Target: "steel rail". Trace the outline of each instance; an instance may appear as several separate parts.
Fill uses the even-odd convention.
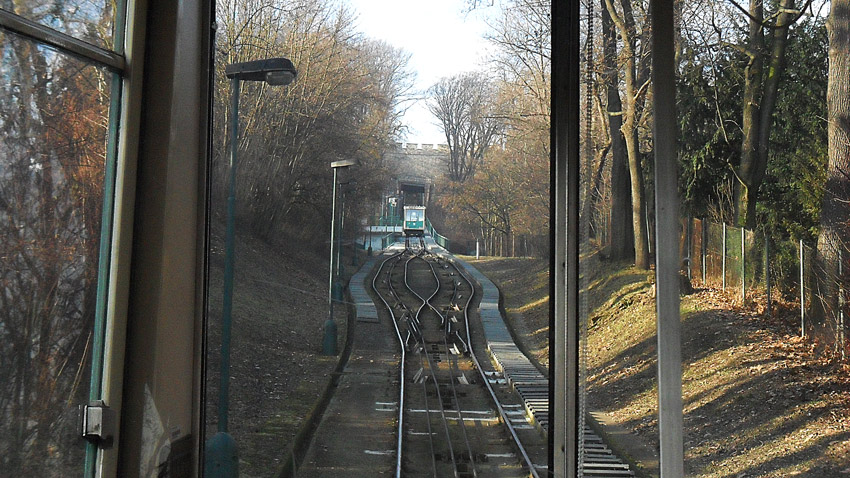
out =
[[[453,369],[453,363],[449,359],[449,371],[451,391],[457,408],[456,412],[461,430],[470,460],[473,476],[477,477],[478,475],[474,460],[472,448],[466,428],[459,399],[454,381],[455,376]],[[447,355],[449,354],[448,338],[450,331],[450,324],[448,320],[429,300],[428,304],[435,313],[441,317],[441,321],[445,328],[445,332],[443,336],[443,342]],[[438,284],[438,288],[442,287],[441,282],[432,262],[427,262],[434,277]],[[453,289],[450,303],[454,300],[457,294],[457,286],[452,278]],[[455,360],[454,367],[458,366]],[[436,255],[430,254],[436,257]]]
[[[423,239],[420,251],[415,251],[406,243],[404,252],[398,253],[383,261],[372,283],[373,289],[390,312],[402,352],[399,410],[398,447],[395,478],[401,478],[401,472],[404,402],[404,375],[405,347],[406,341],[402,339],[397,319],[393,309],[377,289],[376,281],[389,260],[397,259],[387,273],[387,283],[393,296],[409,316],[408,324],[408,340],[413,329],[412,335],[425,354],[424,358],[431,373],[447,438],[455,476],[459,475],[447,423],[446,413],[434,367],[420,331],[417,327],[422,311],[428,307],[444,320],[448,331],[449,324],[448,315],[444,316],[429,301],[438,294],[442,286],[433,265],[422,256],[436,256],[452,266],[469,286],[471,291],[463,308],[463,318],[466,329],[466,344],[473,362],[503,422],[507,428],[515,445],[533,478],[541,478],[528,454],[478,360],[473,349],[469,320],[469,308],[475,295],[475,285],[467,275],[465,270],[457,265],[453,259],[427,250]],[[407,273],[410,262],[417,258],[424,260],[429,266],[437,281],[437,288],[428,299],[421,297],[410,285],[407,279]],[[414,315],[398,295],[392,283],[392,271],[400,262],[401,256],[408,252],[412,255],[405,261],[404,285],[415,296],[424,302]],[[437,477],[436,460],[434,449],[434,436],[431,430],[430,408],[427,404],[427,393],[425,393],[428,433],[430,441],[433,472]],[[477,475],[469,441],[464,428],[464,436],[475,476]],[[452,302],[457,306],[456,300],[458,284],[453,281]],[[459,405],[458,413],[461,426],[465,426]],[[444,336],[444,344],[448,351],[448,342]],[[453,377],[454,372],[450,365],[450,373]],[[427,380],[423,380],[423,387],[426,387]],[[455,390],[455,403],[458,403]]]
[[[457,464],[445,409],[436,375],[436,371],[425,343],[424,337],[420,337],[419,343],[432,377],[439,407],[440,417],[441,417],[446,438],[455,478],[459,477],[457,468]],[[418,322],[421,312],[427,307],[432,308],[429,301],[439,293],[441,285],[438,278],[435,290],[427,299],[419,295],[410,285],[408,281],[408,268],[413,259],[418,258],[424,261],[428,264],[428,261],[422,257],[424,250],[412,257],[405,263],[404,280],[405,285],[409,291],[423,302],[417,311],[416,316]],[[430,408],[426,406],[426,413],[430,424]],[[429,435],[431,442],[433,449],[433,435]],[[432,452],[432,457],[436,456]],[[427,392],[426,395],[426,404],[427,402]]]
[[[432,469],[433,475],[436,478],[438,475],[436,458],[433,435],[434,435],[431,422],[431,412],[428,398],[427,387],[427,379],[422,379],[422,386],[424,402],[424,408],[426,416],[426,422],[429,439],[429,443]],[[422,354],[420,354],[420,366],[424,371],[424,366],[422,366]],[[426,356],[425,358],[427,361],[427,352],[425,352]],[[424,351],[424,346],[419,345],[423,347],[423,353]]]
[[[406,357],[405,344],[403,340],[398,326],[398,322],[392,308],[380,293],[377,287],[376,282],[387,262],[398,257],[403,253],[398,253],[382,261],[379,269],[373,278],[372,285],[374,291],[384,304],[390,314],[399,343],[401,351],[400,368],[400,388],[398,410],[398,424],[397,431],[398,437],[397,441],[396,466],[395,478],[401,478],[402,460],[403,422],[404,409],[405,381],[405,363]],[[391,273],[387,280],[391,289]]]
[[[471,339],[468,312],[474,294],[470,294],[463,309],[468,344],[470,351],[470,355],[496,407],[499,414],[509,431],[528,468],[530,473],[533,478],[540,478],[538,472],[516,432],[489,381],[474,352]],[[474,292],[474,286],[472,282],[466,275],[465,271],[460,267],[451,259],[447,259],[452,266],[469,285]]]
[[[432,471],[434,478],[438,476],[432,425],[431,424],[431,413],[428,399],[427,388],[427,380],[423,379],[422,384],[425,414],[426,412],[426,424],[428,433]],[[400,302],[410,320],[407,327],[414,326],[414,332],[413,336],[418,345],[427,356],[421,331],[417,329],[419,324],[419,310],[414,317],[408,306],[401,301]],[[407,267],[410,261],[417,256],[413,255],[405,261],[405,267],[403,276],[405,285],[409,291],[413,292],[407,281]],[[422,364],[422,356],[420,353],[420,366],[423,371],[425,367]],[[406,252],[413,252],[407,243],[406,245]],[[432,377],[434,373],[429,361],[428,364]],[[393,292],[396,293],[394,287],[390,282],[390,287],[392,287]]]

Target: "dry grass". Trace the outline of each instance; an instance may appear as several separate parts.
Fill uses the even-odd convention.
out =
[[[477,260],[473,257],[461,256],[464,260],[472,264],[484,274],[502,291],[504,306],[510,326],[518,336],[523,337],[523,346],[533,359],[544,366],[548,366],[548,334],[549,316],[548,261],[528,258],[499,258],[485,257]]]
[[[793,308],[782,309],[771,318],[764,317],[757,303],[741,307],[734,297],[708,288],[682,298],[683,342],[683,384],[686,466],[688,476],[711,478],[773,477],[802,476],[815,478],[850,477],[850,368],[817,355],[817,344],[798,339]],[[649,444],[657,448],[656,344],[652,274],[621,265],[604,263],[594,256],[586,256],[583,266],[585,312],[590,324],[588,347],[588,379],[591,407],[605,412]],[[529,259],[490,259],[473,263],[498,284],[505,295],[505,306],[516,330],[521,331],[537,356],[546,354],[548,314],[546,278],[548,263]]]
[[[234,288],[229,430],[239,446],[241,476],[245,478],[277,476],[286,460],[293,438],[316,403],[338,359],[321,355],[324,322],[327,318],[327,262],[307,250],[288,251],[279,245],[267,243],[248,236],[237,236]],[[210,276],[209,351],[207,369],[207,436],[215,434],[218,398],[220,326],[223,256],[219,235],[214,235]],[[336,307],[335,314],[341,351],[345,332],[345,307]]]

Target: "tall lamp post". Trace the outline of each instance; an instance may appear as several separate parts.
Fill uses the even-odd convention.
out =
[[[340,201],[340,210],[337,240],[335,273],[337,288],[335,297],[339,301],[343,300],[342,293],[342,287],[340,282],[341,270],[344,275],[344,266],[341,265],[341,254],[345,222],[345,207],[346,195],[357,182],[356,178],[344,182],[338,181]],[[356,256],[353,258],[356,260]]]
[[[323,355],[336,355],[337,352],[336,325],[334,321],[334,296],[335,292],[334,275],[334,262],[335,254],[334,245],[336,210],[337,186],[338,182],[337,178],[339,169],[349,167],[356,164],[356,160],[342,160],[331,162],[330,166],[333,170],[332,210],[330,238],[329,290],[328,291],[328,302],[329,314],[324,326]]]
[[[241,81],[261,81],[273,86],[287,85],[295,79],[297,72],[291,61],[286,58],[271,58],[227,65],[225,71],[227,77],[231,80],[230,159],[229,195],[227,202],[224,279],[222,310],[220,380],[218,403],[218,432],[206,443],[205,468],[205,478],[234,478],[238,476],[238,451],[234,440],[228,433],[231,335],[234,261],[235,215],[235,193],[238,145],[238,112]]]

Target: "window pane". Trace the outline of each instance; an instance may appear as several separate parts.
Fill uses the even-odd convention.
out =
[[[61,2],[52,2],[33,0],[26,0],[18,2],[14,2],[12,7],[3,7],[9,9],[15,14],[58,31],[106,49],[114,49],[115,3],[123,4],[123,2],[116,2],[108,0],[69,0]]]
[[[0,476],[68,477],[81,474],[86,443],[77,436],[77,406],[88,399],[101,225],[110,85],[108,72],[12,34],[0,34],[0,166],[0,384]]]

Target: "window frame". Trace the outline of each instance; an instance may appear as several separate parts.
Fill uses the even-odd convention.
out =
[[[0,8],[0,29],[54,49],[60,54],[74,57],[111,73],[101,224],[91,365],[89,400],[102,400],[120,417],[122,394],[130,254],[132,241],[133,203],[135,192],[135,164],[139,134],[144,31],[143,8],[135,0],[120,0],[116,2],[113,23],[113,50],[108,50]],[[82,471],[84,477],[115,476],[117,469],[118,447],[104,448],[88,441]]]

